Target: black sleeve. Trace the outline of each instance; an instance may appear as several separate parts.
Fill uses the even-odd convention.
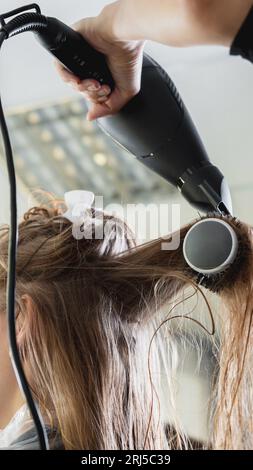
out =
[[[240,55],[244,58],[249,60],[249,61],[253,62],[253,7],[252,7],[242,26],[232,44],[230,51],[230,55]]]

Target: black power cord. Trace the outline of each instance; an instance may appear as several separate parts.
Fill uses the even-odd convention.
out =
[[[9,336],[10,354],[13,366],[19,386],[25,396],[37,433],[41,450],[49,450],[49,445],[46,431],[40,411],[32,396],[24,371],[20,357],[17,343],[15,323],[16,318],[15,313],[15,299],[16,277],[16,262],[18,238],[17,195],[15,169],[11,144],[8,130],[0,96],[0,125],[6,157],[7,167],[10,189],[10,224],[9,235],[8,258],[8,264],[7,299],[7,309]],[[0,32],[0,49],[6,37],[5,32]]]

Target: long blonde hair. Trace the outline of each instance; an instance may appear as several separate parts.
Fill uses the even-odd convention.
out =
[[[156,240],[139,247],[135,245],[132,234],[126,224],[112,216],[104,215],[104,224],[111,224],[105,239],[77,240],[72,236],[72,224],[62,216],[64,205],[60,200],[28,210],[19,226],[16,299],[17,315],[26,319],[27,326],[20,349],[21,358],[28,365],[30,385],[41,409],[51,426],[58,429],[65,449],[150,449],[185,448],[188,444],[184,436],[174,432],[168,438],[159,408],[160,367],[163,350],[159,336],[155,334],[161,308],[180,294],[185,286],[194,285],[194,274],[186,266],[182,253],[182,243],[189,226],[180,231],[181,245],[176,251],[161,251],[161,240]],[[234,384],[237,380],[231,368],[242,375],[242,363],[237,345],[237,326],[241,326],[240,334],[244,339],[252,313],[240,304],[247,284],[247,299],[251,288],[245,280],[238,279],[241,295],[237,295],[236,287],[224,292],[224,298],[232,313],[228,328],[230,338],[223,347],[217,388],[216,429],[221,427],[225,431],[214,432],[212,446],[234,446],[232,438],[227,438],[227,429],[232,433],[232,422],[243,415],[238,403],[240,396]],[[1,311],[6,308],[4,292],[7,278],[8,226],[1,228],[0,243],[0,267]],[[248,369],[238,387],[245,388],[253,376]],[[232,405],[229,396],[232,389],[237,411],[233,414],[230,409]],[[27,311],[24,299],[28,296],[32,301],[32,311]],[[226,392],[225,413],[223,407],[222,388]],[[169,364],[167,375],[173,374]]]

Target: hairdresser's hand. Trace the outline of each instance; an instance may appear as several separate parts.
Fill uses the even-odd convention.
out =
[[[116,87],[112,94],[109,87],[105,85],[101,86],[99,82],[90,79],[82,81],[66,70],[60,63],[56,63],[57,68],[63,80],[69,83],[78,91],[84,94],[85,98],[91,103],[87,117],[88,120],[93,120],[103,116],[115,114],[133,97],[139,92],[140,88],[142,66],[144,41],[132,40],[122,41],[117,38],[113,30],[113,17],[115,8],[115,4],[110,4],[102,10],[101,14],[97,17],[84,19],[74,25],[74,29],[81,33],[88,41],[92,45],[99,51],[105,54],[107,58],[108,64],[116,84]]]
[[[86,98],[93,103],[87,116],[91,120],[118,112],[121,107],[139,91],[142,66],[143,48],[145,40],[151,40],[172,46],[189,46],[201,44],[216,44],[230,46],[235,36],[253,4],[253,0],[118,0],[104,8],[98,17],[85,19],[76,24],[75,28],[96,48],[107,56],[109,67],[116,83],[116,90],[109,96],[110,90],[105,87],[95,90],[89,90],[89,86],[97,85],[99,83],[91,80],[82,82],[58,65],[61,76],[66,81],[72,83],[75,88],[85,94]],[[99,93],[104,93],[102,97]]]

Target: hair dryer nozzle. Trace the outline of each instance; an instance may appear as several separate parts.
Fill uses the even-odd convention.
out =
[[[183,196],[198,210],[203,213],[213,212],[218,214],[227,215],[232,215],[233,210],[232,207],[232,203],[230,191],[227,183],[223,175],[218,168],[210,163],[197,169],[193,168],[188,168],[186,172],[179,178],[179,188]]]

